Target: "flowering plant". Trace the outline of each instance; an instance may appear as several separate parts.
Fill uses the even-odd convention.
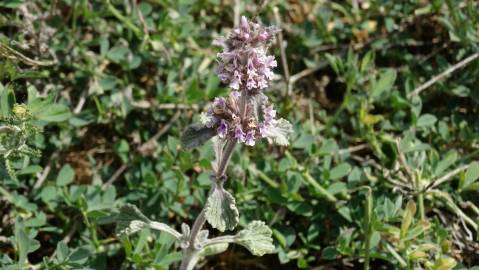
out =
[[[223,52],[219,53],[217,74],[224,83],[228,84],[232,91],[227,97],[217,97],[207,111],[201,115],[201,123],[188,126],[181,139],[183,148],[188,149],[198,146],[213,138],[214,147],[216,158],[213,162],[212,186],[205,206],[196,219],[192,227],[182,223],[181,233],[165,224],[149,220],[136,207],[129,205],[122,207],[118,219],[118,229],[120,234],[130,234],[146,227],[166,232],[177,238],[183,251],[183,257],[180,270],[193,269],[200,258],[224,252],[231,242],[244,246],[253,254],[259,256],[273,252],[272,231],[261,221],[253,221],[235,235],[227,235],[209,239],[207,230],[201,230],[207,221],[213,228],[223,231],[235,229],[239,221],[239,215],[233,195],[223,188],[226,178],[226,169],[236,144],[243,143],[248,146],[254,146],[259,139],[266,138],[271,144],[288,145],[288,136],[292,131],[292,125],[285,119],[277,119],[275,109],[263,92],[273,77],[272,68],[276,66],[275,56],[267,55],[267,50],[278,31],[275,27],[263,27],[242,17],[240,26],[234,29],[229,38],[216,40],[215,44],[223,47]]]

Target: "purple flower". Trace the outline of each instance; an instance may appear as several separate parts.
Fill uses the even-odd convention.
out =
[[[241,74],[236,70],[235,69],[233,77],[229,85],[232,89],[238,90],[240,88],[241,80]]]
[[[245,134],[240,126],[235,127],[234,138],[238,140],[238,142],[245,142]]]
[[[266,129],[267,127],[264,122],[262,122],[258,124],[258,128],[260,137],[264,138],[265,136],[266,138]]]
[[[267,81],[263,78],[262,78],[257,81],[257,85],[259,89],[263,89],[267,87],[268,86]]]
[[[216,71],[221,81],[226,84],[233,90],[228,97],[216,97],[213,104],[206,114],[201,118],[203,123],[210,128],[216,128],[219,137],[229,140],[235,140],[250,146],[255,145],[256,139],[265,138],[269,141],[284,145],[288,143],[288,135],[292,130],[291,124],[283,119],[276,119],[276,111],[261,90],[267,88],[269,81],[274,78],[273,68],[278,66],[274,56],[267,54],[268,49],[278,31],[275,27],[265,27],[249,21],[246,17],[242,17],[239,26],[226,38],[217,39],[214,44],[222,47],[223,51],[217,54],[218,67]]]
[[[264,117],[265,121],[269,121],[273,120],[276,116],[276,109],[275,111],[273,105],[268,105],[270,106],[265,106],[263,110],[264,114]]]
[[[228,126],[227,122],[223,119],[222,119],[218,128],[217,127],[218,136],[221,138],[225,138],[228,132]]]
[[[224,98],[222,97],[215,97],[213,105],[216,107],[223,109],[225,108],[226,104],[226,102]]]
[[[270,67],[275,67],[277,66],[277,62],[274,57],[275,56],[266,56],[265,66]]]
[[[256,82],[251,76],[247,81],[247,89],[252,89],[256,88]]]
[[[262,31],[258,36],[258,40],[261,41],[267,41],[269,37],[269,33],[266,31]]]
[[[257,94],[257,91],[268,87],[268,80],[272,79],[274,74],[271,69],[277,65],[274,56],[265,54],[271,42],[278,30],[273,27],[264,27],[249,21],[243,15],[239,27],[233,30],[232,34],[226,39],[218,39],[213,43],[223,47],[223,52],[218,54],[218,66],[217,73],[221,81],[229,85],[233,90],[248,89],[250,94]]]
[[[236,99],[238,99],[241,95],[242,94],[238,91],[232,91],[231,94],[232,97]]]
[[[255,132],[254,130],[250,130],[246,135],[245,140],[245,144],[250,146],[254,146],[255,144]]]

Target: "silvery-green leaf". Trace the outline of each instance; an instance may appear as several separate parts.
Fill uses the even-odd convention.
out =
[[[209,196],[205,207],[206,209],[206,218],[209,223],[212,227],[217,229],[223,232],[227,229],[232,231],[236,226],[239,220],[239,213],[235,205],[235,200],[233,196],[220,185],[219,185],[214,188],[213,192]]]
[[[190,245],[189,236],[190,238],[190,227],[186,223],[182,223],[181,227],[182,231],[182,234],[180,238],[179,239],[181,248],[184,249],[188,248]]]
[[[184,223],[182,223],[181,228],[182,229],[182,233],[183,237],[189,237],[190,233],[190,228],[188,224]]]
[[[210,139],[216,134],[216,130],[212,128],[209,128],[203,125],[199,124],[192,124],[186,128],[181,137],[181,144],[183,148],[188,149],[193,148],[199,146],[203,144]]]
[[[201,230],[198,234],[196,238],[195,244],[195,248],[197,249],[201,249],[202,248],[204,243],[208,240],[209,232],[208,230]]]
[[[290,123],[286,120],[282,118],[281,119],[275,120],[270,127],[269,127],[264,130],[264,134],[270,143],[272,142],[277,144],[280,145],[288,145],[289,143],[288,138],[289,134],[293,132],[293,129],[291,123]]]
[[[271,229],[261,221],[254,221],[249,223],[246,228],[240,231],[235,237],[235,243],[242,245],[248,249],[252,254],[257,256],[261,256],[268,253],[272,253],[275,248],[273,244],[272,233]]]
[[[196,238],[196,242],[203,242],[207,240],[209,235],[209,231],[207,230],[201,230],[198,234]]]
[[[120,212],[116,218],[117,227],[116,228],[118,236],[124,234],[128,235],[132,234],[142,229],[147,226],[150,221],[146,216],[144,216],[136,206],[130,204],[126,204],[120,208]]]
[[[175,238],[180,239],[182,235],[174,229],[163,223],[158,222],[149,220],[146,216],[142,214],[140,210],[135,206],[130,204],[126,204],[120,208],[120,213],[116,217],[117,229],[117,235],[129,235],[135,233],[144,228],[149,228],[161,231],[166,232],[174,236]]]

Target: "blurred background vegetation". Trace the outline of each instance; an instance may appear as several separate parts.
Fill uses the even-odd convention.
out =
[[[478,218],[479,190],[479,65],[478,56],[479,22],[478,0],[353,0],[349,1],[303,0],[238,1],[232,0],[101,0],[0,0],[0,8],[0,234],[0,268],[9,269],[175,269],[182,254],[174,250],[174,240],[167,235],[146,230],[133,237],[117,239],[112,221],[118,207],[128,202],[136,205],[148,216],[179,228],[182,221],[191,224],[204,204],[209,185],[210,162],[213,155],[210,143],[192,152],[179,148],[179,134],[189,123],[194,122],[214,97],[229,92],[214,74],[217,48],[210,44],[216,37],[227,34],[241,15],[255,17],[261,24],[281,26],[282,35],[272,49],[278,60],[277,75],[268,92],[282,116],[294,124],[295,131],[290,148],[260,144],[254,148],[244,147],[235,151],[226,188],[235,194],[243,225],[252,220],[263,220],[273,228],[276,253],[255,259],[239,246],[200,264],[204,269],[356,269],[370,264],[372,269],[479,269]]]

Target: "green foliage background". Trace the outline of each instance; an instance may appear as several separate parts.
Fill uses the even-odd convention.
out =
[[[233,156],[226,187],[235,195],[242,226],[253,220],[264,220],[273,230],[277,253],[258,258],[252,257],[244,248],[236,247],[203,263],[204,269],[354,269],[370,263],[372,269],[475,269],[478,260],[479,150],[479,64],[477,60],[479,32],[479,9],[477,0],[383,1],[270,0],[262,4],[251,1],[211,0],[88,1],[84,0],[31,1],[1,0],[0,5],[0,140],[2,160],[0,186],[0,267],[10,269],[174,269],[181,255],[170,236],[146,230],[128,238],[116,238],[113,221],[118,208],[128,202],[137,205],[147,216],[178,228],[182,222],[191,223],[204,205],[210,183],[209,174],[213,154],[210,143],[190,152],[179,148],[180,132],[197,118],[214,97],[229,92],[214,74],[216,54],[219,50],[210,43],[233,28],[236,4],[242,14],[256,17],[263,25],[281,25],[285,49],[284,60],[277,44],[272,49],[278,60],[277,77],[268,91],[281,116],[293,123],[295,130],[290,147],[269,146],[265,141],[257,146],[238,149]],[[415,89],[467,57],[471,60],[419,92]]]

